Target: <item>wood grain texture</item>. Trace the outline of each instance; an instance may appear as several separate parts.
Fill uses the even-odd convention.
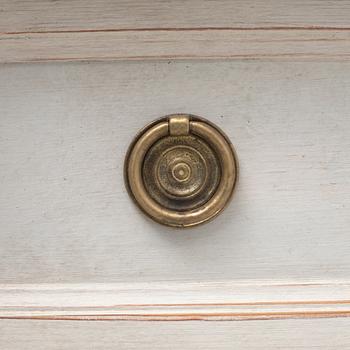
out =
[[[0,320],[0,345],[2,349],[11,350],[27,350],[34,348],[38,350],[92,349],[103,350],[157,349],[181,350],[185,349],[224,350],[234,349],[251,350],[267,350],[294,349],[303,350],[316,349],[329,350],[350,349],[350,318],[344,319],[295,320],[286,320],[237,322],[132,322],[128,321],[118,322],[94,322],[54,321]]]
[[[322,0],[298,0],[294,1],[284,0],[270,0],[266,1],[252,0],[219,0],[215,1],[205,0],[169,0],[165,1],[157,0],[151,2],[143,0],[116,0],[118,1],[104,0],[95,1],[91,0],[61,1],[37,0],[2,0],[0,6],[0,32],[4,33],[60,31],[67,30],[73,31],[88,30],[127,29],[190,28],[218,28],[295,27],[313,27],[350,28],[349,18],[350,8],[350,1]]]
[[[132,320],[145,321],[160,320],[164,321],[179,320],[208,320],[213,321],[222,320],[265,320],[270,319],[350,317],[350,284],[346,282],[279,284],[275,282],[264,282],[254,281],[242,283],[230,282],[202,282],[194,283],[166,282],[103,284],[74,284],[0,285],[0,319],[33,319],[56,320]]]
[[[350,280],[350,220],[350,118],[350,64],[345,62],[322,63],[310,62],[169,62],[61,63],[0,66],[0,223],[0,283],[96,283],[178,281],[244,281],[305,282]],[[206,117],[223,128],[235,145],[240,163],[240,180],[231,205],[212,223],[185,232],[159,226],[144,217],[129,199],[124,186],[122,170],[125,152],[135,133],[152,119],[175,112],[188,112]]]
[[[350,30],[341,31],[337,30],[233,30],[174,30],[142,31],[138,32],[132,31],[103,32],[53,33],[9,34],[0,36],[0,62],[73,61],[113,60],[186,59],[250,59],[273,60],[348,60],[350,56]]]
[[[239,59],[243,58],[262,59],[349,59],[350,55],[350,1],[325,1],[319,0],[297,1],[277,0],[261,1],[253,0],[245,1],[237,0],[201,1],[197,0],[185,1],[112,1],[108,0],[96,1],[18,1],[3,0],[0,4],[0,62],[96,60],[147,59],[222,58]]]

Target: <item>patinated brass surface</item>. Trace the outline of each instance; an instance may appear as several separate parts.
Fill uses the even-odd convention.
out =
[[[125,160],[125,179],[129,193],[141,209],[149,216],[159,223],[176,227],[188,227],[202,223],[216,216],[225,206],[231,197],[237,178],[237,161],[231,144],[227,138],[217,127],[201,118],[190,115],[170,115],[152,123],[140,132],[131,145]]]

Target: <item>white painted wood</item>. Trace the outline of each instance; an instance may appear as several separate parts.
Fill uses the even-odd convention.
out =
[[[350,277],[350,220],[350,118],[350,64],[345,62],[171,62],[127,62],[113,63],[0,65],[0,177],[1,181],[0,200],[0,277],[2,283],[97,283],[175,281],[271,281],[286,282],[349,281]],[[152,119],[174,112],[188,112],[204,116],[221,126],[235,145],[240,162],[241,176],[233,201],[224,213],[211,223],[188,231],[179,231],[160,226],[144,217],[133,205],[124,188],[122,171],[125,152],[135,133]]]
[[[101,0],[97,1],[89,0],[61,1],[37,0],[2,0],[0,6],[0,32],[26,32],[57,31],[68,30],[72,31],[87,30],[163,28],[220,28],[293,27],[312,27],[349,28],[350,0],[324,0],[269,0],[265,1],[253,0],[218,0],[214,1],[206,0],[192,0],[188,1],[180,0],[155,0],[151,1],[139,0],[130,1],[126,0]]]
[[[279,284],[275,282],[265,282],[253,281],[244,283],[230,282],[200,282],[196,283],[164,282],[104,284],[48,284],[26,285],[20,284],[0,286],[0,319],[18,319],[22,318],[56,320],[148,320],[237,320],[342,317],[350,317],[350,286],[349,282]]]
[[[234,349],[251,350],[272,350],[289,349],[307,350],[311,349],[334,350],[342,349],[346,350],[350,348],[350,318],[341,319],[295,320],[254,321],[244,322],[197,322],[193,321],[183,322],[116,322],[38,321],[0,320],[0,345],[2,349],[11,350],[48,350],[82,349],[111,350],[162,349],[181,350],[185,349],[224,350]]]
[[[116,349],[232,349],[350,349],[349,319],[350,313],[350,241],[348,233],[350,222],[350,118],[350,62],[350,1],[321,0],[217,1],[92,1],[2,0],[0,4],[0,62],[89,61],[81,64],[0,64],[0,349]],[[154,118],[174,112],[189,112],[207,117],[223,128],[235,144],[240,161],[241,179],[231,206],[211,224],[184,232],[161,227],[142,216],[132,204],[123,186],[122,165],[126,148],[137,130]],[[159,60],[167,61],[96,63],[92,60]],[[172,61],[199,58],[213,61]]]
[[[145,59],[223,58],[238,59],[246,58],[255,59],[327,59],[348,60],[350,56],[350,1],[324,0],[293,1],[285,0],[257,1],[259,0],[179,1],[175,0],[150,2],[142,0],[130,1],[120,0],[116,1],[104,0],[100,1],[84,0],[69,1],[27,0],[3,0],[0,4],[0,62],[47,61]]]
[[[174,59],[229,59],[292,60],[298,59],[309,60],[348,60],[350,56],[350,30],[266,30],[262,29],[252,30],[226,29],[228,30],[177,30],[139,31],[93,32],[33,33],[9,34],[0,36],[0,62],[23,62],[93,60],[138,60],[161,59],[165,60]]]

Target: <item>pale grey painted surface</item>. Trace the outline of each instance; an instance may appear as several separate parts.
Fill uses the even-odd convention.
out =
[[[304,29],[283,29],[273,28],[244,29],[240,28],[214,29],[205,30],[194,28],[175,30],[128,30],[84,31],[71,31],[36,33],[30,33],[22,32],[14,34],[0,34],[0,63],[60,61],[71,61],[150,60],[158,59],[162,60],[181,59],[223,59],[240,60],[244,59],[289,61],[297,59],[316,61],[350,61],[350,29],[320,28],[316,30],[312,27]]]
[[[0,65],[0,317],[49,317],[46,321],[0,319],[0,349],[164,349],[349,349],[349,305],[350,241],[348,233],[350,222],[350,118],[349,23],[350,1],[227,0],[211,1],[91,1],[3,0],[0,5],[0,62],[176,58],[261,59],[257,61],[130,62],[78,64]],[[207,117],[225,130],[236,146],[241,163],[241,180],[233,202],[226,212],[211,224],[189,231],[175,231],[161,227],[144,218],[131,203],[123,188],[122,163],[127,146],[135,132],[149,121],[165,114],[186,111]],[[133,319],[115,322],[52,321],[60,317],[82,319]],[[206,319],[213,322],[172,322],[172,320]],[[266,321],[237,321],[258,318]],[[328,317],[312,320],[307,317]]]
[[[339,1],[335,0],[269,0],[265,1],[253,0],[192,0],[188,1],[180,0],[154,0],[150,2],[142,0],[101,0],[97,1],[91,0],[60,1],[40,0],[2,0],[0,6],[0,33],[67,31],[122,29],[193,28],[255,28],[259,27],[272,28],[288,27],[309,28],[327,27],[338,28],[349,28],[350,0]]]
[[[350,56],[349,46],[350,38],[350,0],[322,0],[265,0],[188,0],[155,0],[151,1],[139,0],[84,0],[66,1],[36,0],[1,0],[0,5],[0,62],[64,61],[83,60],[171,59],[187,58],[274,59],[293,60],[297,58],[316,60],[349,60]]]
[[[0,345],[2,349],[11,350],[20,350],[35,349],[40,350],[55,349],[59,350],[74,349],[115,350],[158,349],[190,350],[199,349],[222,350],[235,349],[250,350],[283,349],[287,350],[294,349],[303,350],[316,349],[329,350],[350,349],[350,318],[340,319],[253,321],[231,322],[130,322],[126,321],[112,322],[78,322],[46,321],[0,320],[0,332],[7,337],[0,337]]]
[[[101,282],[173,280],[206,281],[225,280],[316,280],[349,279],[350,169],[350,64],[333,62],[182,62],[139,62],[21,65],[0,65],[0,242],[0,283],[80,282]],[[241,167],[240,181],[232,203],[224,213],[213,222],[199,228],[183,231],[164,228],[146,219],[133,205],[124,189],[122,173],[124,154],[134,134],[152,119],[174,112],[189,112],[208,118],[224,129],[236,147]]]

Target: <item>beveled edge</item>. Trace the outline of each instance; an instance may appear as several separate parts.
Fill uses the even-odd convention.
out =
[[[192,227],[206,222],[217,216],[227,205],[232,197],[233,192],[238,179],[238,163],[235,151],[231,143],[225,134],[214,124],[202,118],[188,114],[174,114],[159,119],[151,123],[141,130],[129,147],[125,160],[124,167],[124,173],[125,183],[129,194],[140,209],[147,215],[157,222],[164,225],[173,227],[182,228]],[[179,115],[184,116],[188,116],[190,123],[190,131],[203,139],[213,147],[219,159],[221,168],[221,178],[217,189],[211,198],[203,205],[191,211],[182,212],[168,209],[163,207],[151,198],[144,186],[142,176],[142,168],[143,160],[149,148],[159,139],[169,135],[169,118]]]

